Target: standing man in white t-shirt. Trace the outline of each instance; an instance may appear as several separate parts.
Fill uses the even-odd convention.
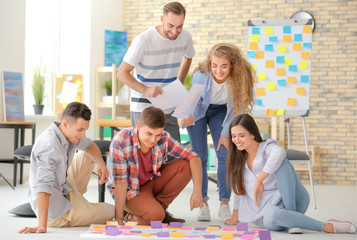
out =
[[[162,88],[178,78],[183,84],[189,70],[195,51],[193,45],[192,38],[189,32],[183,29],[186,11],[183,5],[178,2],[170,2],[164,6],[161,18],[162,25],[155,26],[136,36],[132,42],[128,50],[118,71],[117,76],[120,81],[131,88],[131,97],[130,101],[131,121],[132,126],[136,125],[140,117],[141,112],[146,108],[153,105],[146,97],[155,97],[162,93]],[[172,116],[174,108],[164,110],[167,123],[165,129],[175,140],[180,141],[179,127],[176,118]],[[134,69],[134,75],[129,74]]]

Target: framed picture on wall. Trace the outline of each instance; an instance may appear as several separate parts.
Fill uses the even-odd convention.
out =
[[[3,92],[4,100],[3,98],[4,104],[4,117],[5,121],[10,122],[25,122],[24,113],[24,101],[23,84],[22,73],[18,72],[13,72],[3,71]]]

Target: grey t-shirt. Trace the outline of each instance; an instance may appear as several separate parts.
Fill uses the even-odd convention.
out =
[[[51,126],[44,131],[36,140],[31,153],[30,175],[29,182],[30,186],[29,197],[30,203],[33,210],[38,216],[37,196],[39,192],[45,192],[50,194],[50,200],[48,217],[52,218],[56,218],[62,215],[71,209],[73,204],[64,196],[72,190],[67,184],[67,171],[72,162],[76,149],[87,151],[92,144],[92,140],[87,138],[81,138],[77,144],[73,144],[67,141],[64,135],[58,127],[59,123],[54,122]]]

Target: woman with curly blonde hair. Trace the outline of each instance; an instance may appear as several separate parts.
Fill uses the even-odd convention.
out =
[[[200,221],[211,221],[210,212],[207,201],[209,199],[207,195],[208,184],[207,167],[208,152],[207,139],[207,124],[211,133],[218,161],[218,167],[217,176],[219,191],[219,197],[221,204],[217,215],[224,221],[232,216],[229,206],[231,191],[226,180],[226,159],[228,144],[228,131],[229,125],[234,116],[243,113],[247,113],[251,111],[253,104],[253,70],[251,66],[242,55],[240,50],[235,45],[226,43],[221,43],[212,47],[207,57],[195,70],[193,75],[192,84],[201,84],[205,85],[205,89],[192,115],[183,120],[183,124],[187,126],[192,148],[201,157],[203,174],[202,192],[204,203],[200,211],[197,219]]]

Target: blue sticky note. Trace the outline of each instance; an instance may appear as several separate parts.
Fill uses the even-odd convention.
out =
[[[72,81],[73,80],[73,76],[72,75],[68,75],[67,77],[66,75],[66,80],[68,81]]]
[[[260,106],[262,106],[262,99],[255,99],[255,105]]]
[[[252,34],[254,34],[259,35],[260,33],[260,28],[252,28]]]
[[[275,36],[270,36],[269,38],[269,42],[277,42],[277,37]]]
[[[300,82],[303,83],[308,83],[309,81],[309,76],[307,75],[301,75],[301,77]]]
[[[297,42],[302,42],[302,34],[294,34],[294,41]]]
[[[250,58],[255,58],[256,54],[256,52],[254,51],[248,51],[247,53],[247,57]]]
[[[265,46],[265,51],[273,51],[273,45],[268,44],[266,45]]]
[[[276,62],[279,63],[283,64],[285,61],[285,57],[283,56],[277,56],[276,58]]]
[[[291,34],[291,26],[284,26],[283,29],[283,33],[286,34]]]
[[[63,93],[58,93],[56,96],[57,99],[60,99],[62,94]]]
[[[311,48],[311,43],[303,43],[303,47],[306,48]]]
[[[282,79],[278,80],[278,86],[286,86],[286,80],[285,79]]]
[[[290,65],[289,67],[289,71],[296,72],[297,70],[297,65]]]

